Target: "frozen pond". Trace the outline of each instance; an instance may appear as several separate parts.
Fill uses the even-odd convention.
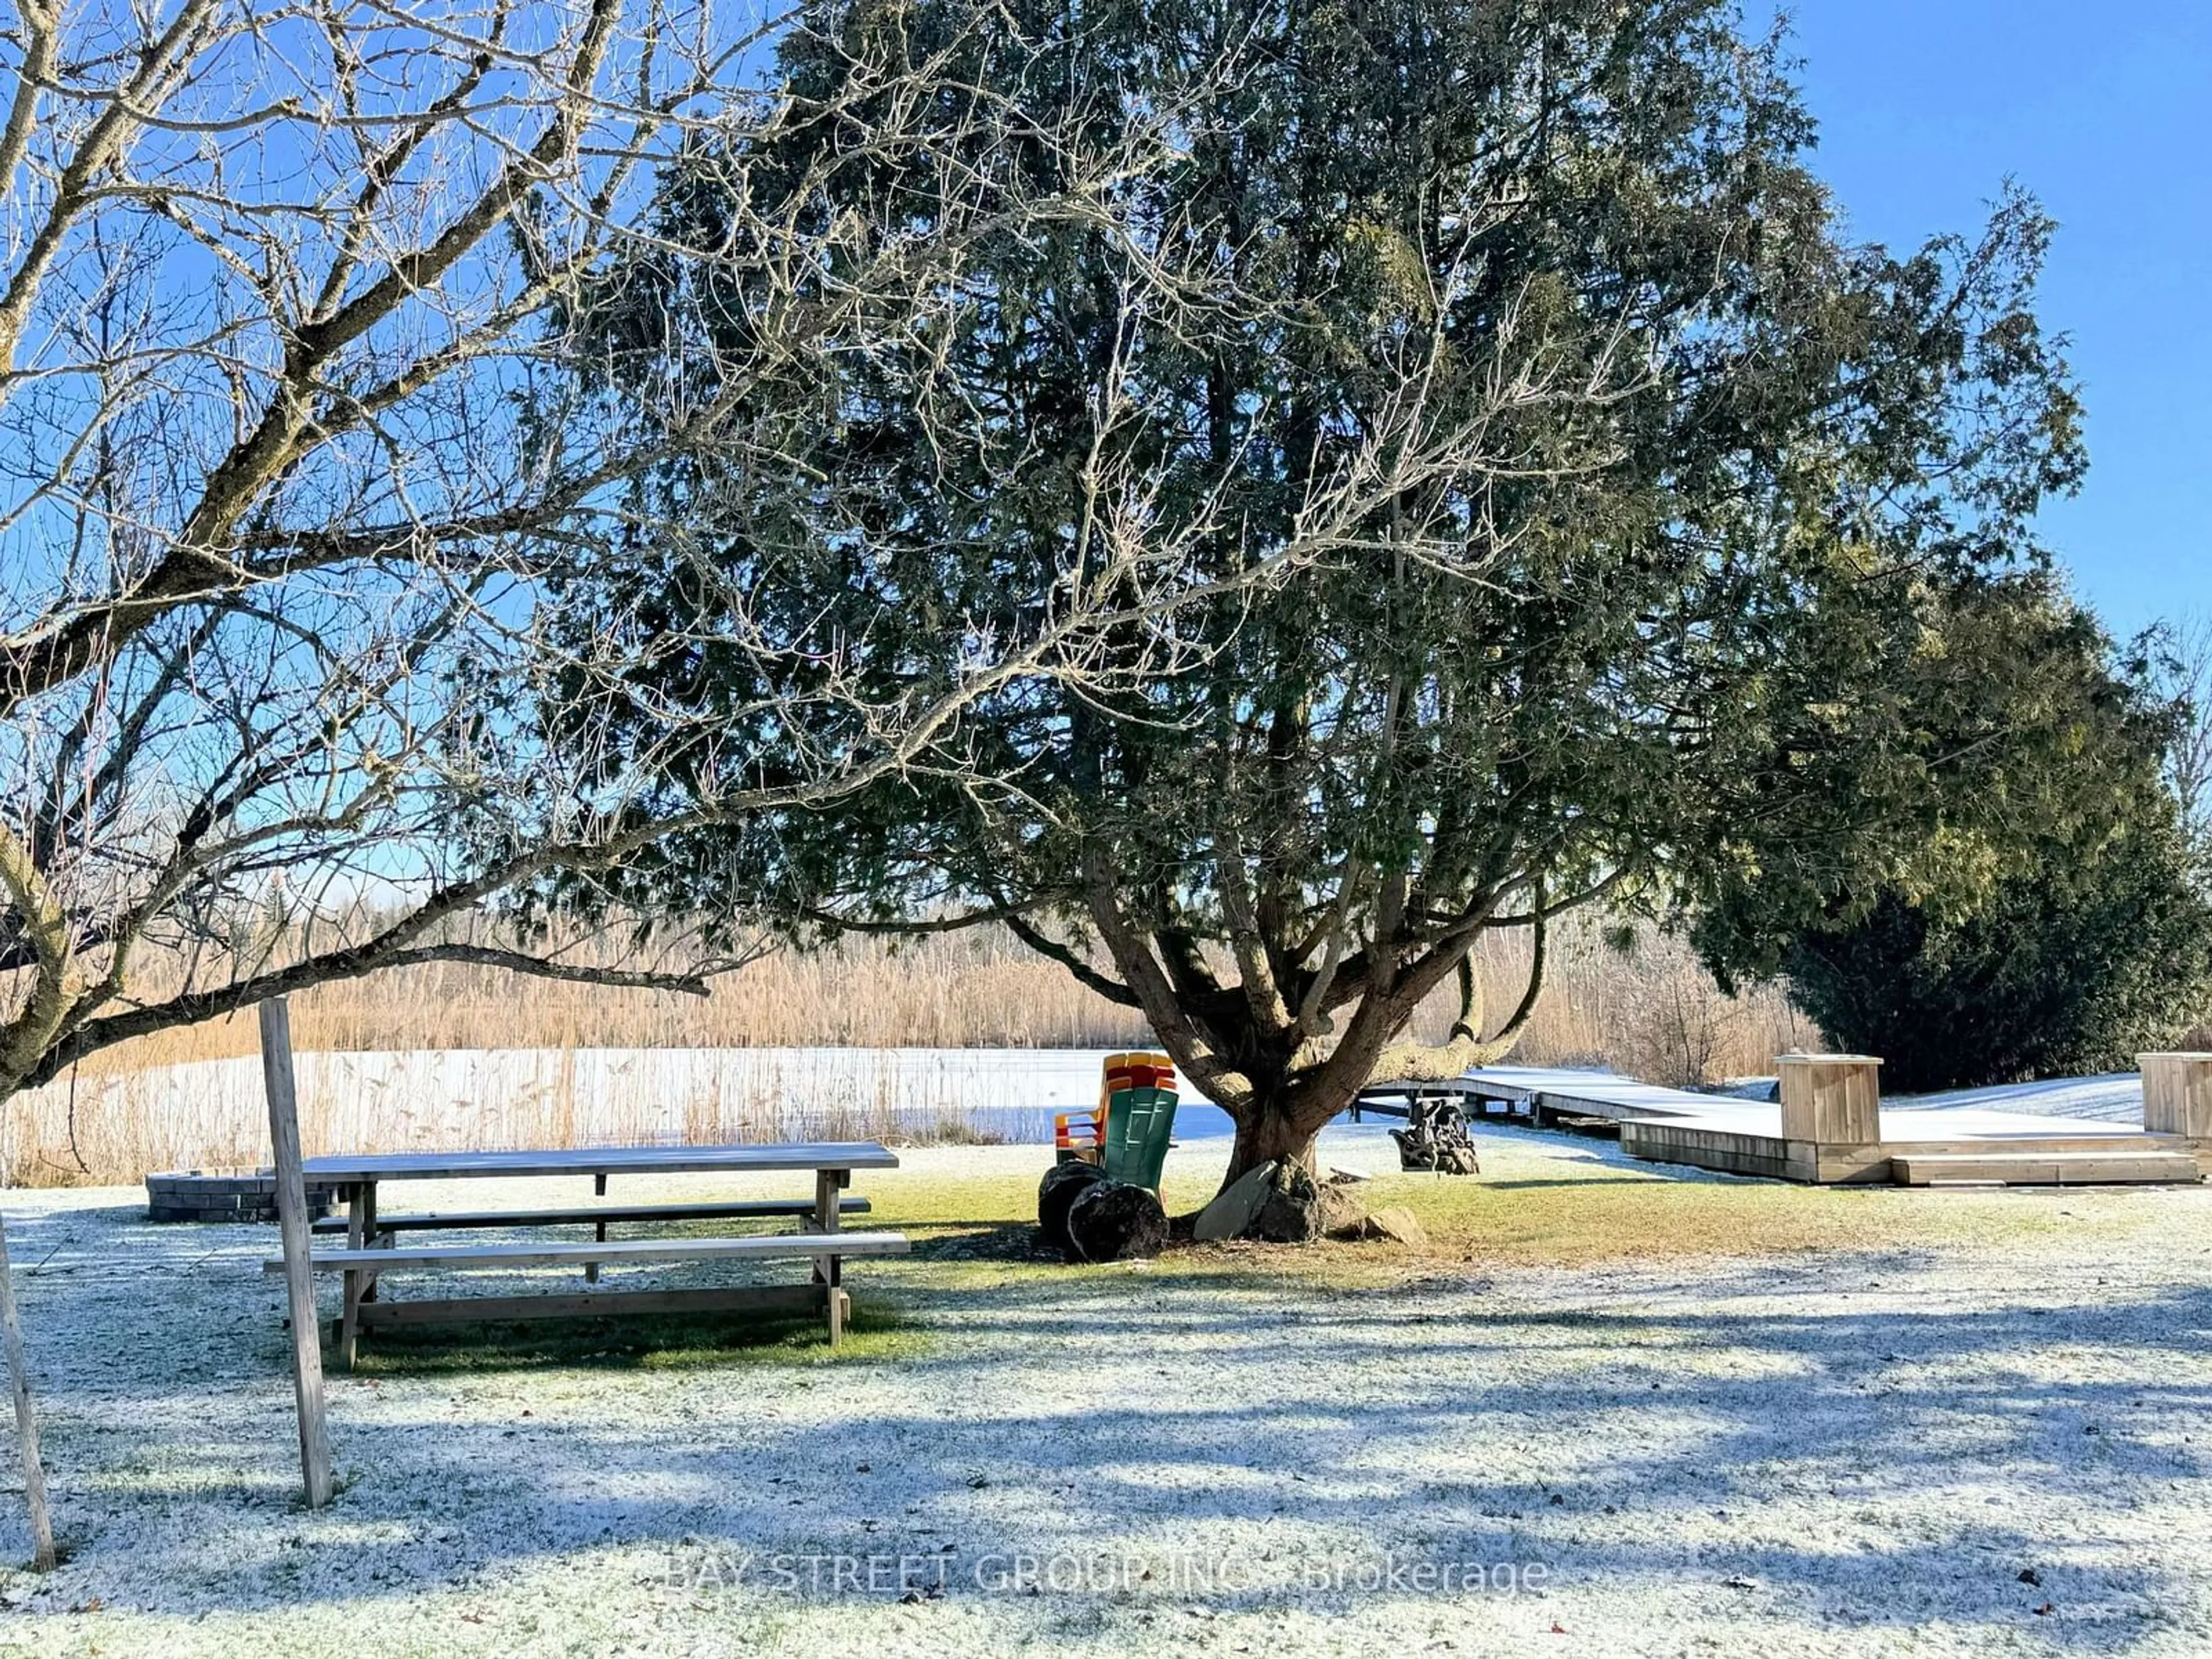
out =
[[[1051,1139],[1054,1114],[1094,1105],[1105,1050],[824,1048],[453,1049],[405,1052],[300,1053],[296,1058],[304,1141],[311,1153],[388,1150],[860,1138],[919,1140],[981,1138],[1041,1144]],[[72,1109],[80,1140],[123,1171],[265,1161],[266,1128],[259,1060],[250,1056],[77,1081]],[[56,1163],[68,1142],[72,1104],[64,1082],[9,1103],[5,1152],[19,1158],[27,1148]],[[1225,1115],[1186,1088],[1176,1130],[1180,1139],[1226,1136],[1231,1127]]]
[[[300,1054],[303,1137],[310,1152],[859,1138],[915,1142],[990,1139],[1035,1146],[1050,1141],[1054,1115],[1093,1105],[1105,1049],[787,1048],[518,1048]],[[266,1127],[258,1059],[249,1055],[77,1080],[73,1101],[67,1079],[9,1102],[0,1136],[0,1172],[39,1165],[70,1170],[73,1142],[93,1170],[126,1181],[148,1170],[266,1162]],[[2118,1073],[1887,1101],[1885,1110],[1904,1114],[1944,1107],[2118,1126],[2141,1124],[2140,1079]],[[1233,1127],[1225,1115],[1186,1086],[1176,1131],[1181,1142],[1225,1138]],[[1701,1114],[1773,1115],[1774,1108],[1722,1097],[1696,1099]],[[1588,1083],[1588,1073],[1525,1074]]]

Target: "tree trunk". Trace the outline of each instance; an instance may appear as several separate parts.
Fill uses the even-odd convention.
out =
[[[1267,1163],[1295,1160],[1318,1172],[1315,1144],[1320,1127],[1334,1115],[1334,1109],[1316,1117],[1318,1108],[1307,1097],[1274,1098],[1261,1096],[1238,1117],[1230,1165],[1223,1182],[1224,1188],[1251,1170]],[[1349,1104],[1349,1096],[1337,1109]]]

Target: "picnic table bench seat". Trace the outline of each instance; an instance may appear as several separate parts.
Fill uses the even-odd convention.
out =
[[[910,1243],[902,1233],[830,1231],[756,1237],[489,1244],[434,1244],[331,1250],[310,1257],[311,1267],[319,1271],[343,1271],[373,1282],[386,1273],[409,1268],[481,1269],[557,1265],[810,1258],[817,1263],[817,1279],[805,1285],[609,1291],[359,1302],[352,1315],[362,1328],[398,1324],[761,1310],[820,1308],[826,1314],[832,1343],[841,1337],[850,1304],[835,1271],[842,1257],[903,1255]],[[264,1273],[283,1273],[287,1264],[280,1258],[264,1262]]]
[[[910,1243],[901,1232],[838,1232],[678,1239],[659,1238],[592,1242],[548,1241],[511,1244],[434,1244],[331,1250],[312,1255],[311,1265],[317,1270],[369,1269],[380,1272],[398,1267],[471,1267],[703,1260],[726,1258],[762,1259],[903,1254]],[[282,1258],[264,1261],[264,1272],[281,1274],[286,1268]]]
[[[618,1205],[481,1212],[430,1212],[377,1215],[374,1223],[380,1232],[419,1231],[636,1222],[670,1222],[729,1218],[807,1218],[817,1213],[813,1199],[793,1199]],[[345,1235],[350,1224],[349,1216],[339,1214],[318,1219],[311,1224],[313,1233]],[[872,1208],[866,1198],[849,1195],[840,1198],[837,1207],[843,1215],[864,1214]]]

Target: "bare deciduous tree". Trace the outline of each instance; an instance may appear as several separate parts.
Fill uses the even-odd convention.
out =
[[[642,399],[593,380],[564,323],[581,296],[665,234],[641,210],[647,181],[671,156],[793,119],[765,52],[792,19],[729,20],[645,0],[316,5],[186,0],[168,17],[103,5],[70,14],[26,1],[1,153],[11,252],[0,303],[0,410],[13,463],[0,491],[0,763],[16,781],[0,825],[0,1099],[107,1043],[385,964],[459,957],[623,983],[695,989],[717,958],[609,969],[463,921],[560,872],[585,878],[678,830],[828,800],[916,761],[951,764],[940,738],[961,708],[1030,675],[1106,672],[1091,643],[1104,627],[1172,612],[1176,574],[1158,549],[1103,536],[1082,570],[1024,629],[969,641],[956,678],[886,687],[848,671],[859,655],[801,605],[769,609],[739,590],[712,635],[638,606],[562,615],[560,597],[605,561],[687,556],[681,507],[648,504],[630,482],[688,450],[804,494],[755,393],[957,304],[965,245],[1036,217],[1085,216],[1111,233],[1115,186],[1172,153],[1172,110],[1104,142],[1076,128],[1022,136],[1061,155],[1050,188],[953,179],[966,205],[918,240],[818,216],[807,178],[787,179],[727,232],[749,267],[741,337],[725,341],[711,374]],[[658,744],[713,757],[674,788],[654,756],[606,750],[576,711],[643,683],[642,668],[712,654],[756,663],[763,696],[751,706],[658,706]],[[988,97],[964,101],[953,134],[927,93],[939,62],[886,58],[865,95],[879,148],[908,157],[988,150],[1001,112]],[[1122,675],[1172,667],[1172,627],[1150,625],[1160,651],[1115,659]],[[556,688],[568,720],[550,743],[541,708]]]
[[[776,83],[775,42],[805,21],[659,0],[173,0],[168,7],[19,0],[0,48],[0,1103],[107,1044],[385,965],[459,958],[617,984],[691,989],[747,952],[742,927],[717,926],[709,951],[611,965],[534,908],[557,874],[572,889],[673,832],[826,803],[908,766],[960,763],[943,738],[964,708],[1029,678],[1171,670],[1180,577],[1153,549],[1106,535],[1025,625],[966,640],[957,675],[889,685],[852,671],[860,653],[805,605],[761,605],[740,584],[712,631],[673,622],[648,601],[580,616],[566,596],[605,561],[686,556],[681,503],[660,513],[634,481],[690,451],[805,492],[752,393],[964,301],[957,276],[974,239],[1018,234],[1028,218],[1080,216],[1113,234],[1117,188],[1176,152],[1180,112],[1160,106],[1114,129],[1020,127],[1028,154],[1056,153],[1049,184],[950,179],[962,205],[924,236],[868,235],[793,176],[727,228],[751,275],[712,374],[641,398],[578,360],[577,302],[665,234],[647,210],[652,179],[670,158],[798,119]],[[1018,136],[992,95],[966,98],[952,117],[930,92],[944,57],[883,57],[869,85],[872,142],[889,157],[974,155]],[[591,710],[672,665],[708,658],[750,661],[763,693],[750,703],[662,704],[647,753],[599,743]],[[663,749],[708,758],[672,782]],[[1106,523],[1141,504],[1101,500]],[[1158,648],[1127,653],[1133,626]]]

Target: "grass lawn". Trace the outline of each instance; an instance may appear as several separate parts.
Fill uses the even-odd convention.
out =
[[[1484,1176],[1473,1181],[1396,1173],[1368,1158],[1377,1173],[1363,1189],[1372,1207],[1406,1206],[1425,1225],[1436,1258],[1533,1267],[1581,1267],[1601,1262],[1756,1255],[1808,1251],[2050,1243],[2094,1232],[2122,1239],[2166,1224],[2160,1211],[2124,1191],[1912,1191],[1887,1187],[1811,1188],[1627,1161],[1606,1142],[1492,1127],[1483,1132]],[[961,1176],[931,1170],[890,1173],[869,1183],[877,1210],[870,1223],[908,1231],[933,1258],[975,1255],[1028,1261],[1036,1188],[1031,1170]],[[1329,1281],[1386,1276],[1409,1267],[1405,1250],[1379,1243],[1291,1255],[1259,1247],[1174,1252],[1168,1267],[1196,1274],[1239,1271],[1251,1257],[1264,1259],[1267,1271]],[[1218,1184],[1218,1161],[1171,1168],[1163,1194],[1171,1212],[1199,1208]]]

